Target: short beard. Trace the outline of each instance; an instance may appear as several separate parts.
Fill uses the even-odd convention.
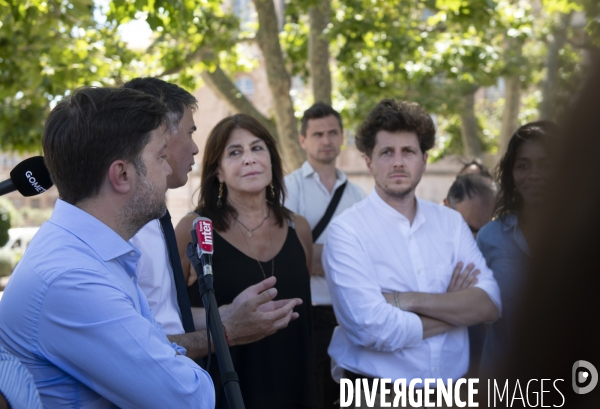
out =
[[[166,207],[165,194],[161,192],[152,183],[143,178],[130,200],[120,213],[117,219],[123,230],[127,236],[132,237],[145,225],[151,220],[160,218],[166,214],[167,209]]]
[[[398,192],[396,191],[386,189],[384,186],[377,184],[378,187],[388,196],[397,199],[403,200],[407,198],[411,193],[415,191],[416,187],[417,186],[412,186],[407,189],[403,191]]]

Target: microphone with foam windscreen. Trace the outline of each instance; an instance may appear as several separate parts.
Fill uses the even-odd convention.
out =
[[[53,186],[53,183],[42,156],[36,156],[24,160],[14,167],[10,173],[10,179],[0,182],[0,196],[4,195],[17,190],[25,197],[33,196],[44,192]]]

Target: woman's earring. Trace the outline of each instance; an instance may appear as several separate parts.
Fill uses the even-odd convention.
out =
[[[220,208],[222,207],[222,203],[221,199],[223,196],[223,187],[224,183],[222,182],[221,181],[219,185],[218,198],[217,203],[216,203],[218,208]]]
[[[270,187],[270,195],[271,199],[274,199],[275,197],[275,192],[273,182],[271,181],[269,185]]]

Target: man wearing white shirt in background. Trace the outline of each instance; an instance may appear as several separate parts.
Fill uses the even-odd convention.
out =
[[[328,238],[323,251],[323,264],[339,326],[335,331],[328,351],[333,363],[333,378],[381,378],[406,379],[407,385],[413,379],[437,378],[457,380],[467,372],[469,356],[467,327],[478,323],[495,321],[499,316],[501,307],[499,289],[479,250],[468,227],[458,212],[416,197],[415,190],[425,170],[429,150],[435,143],[435,127],[429,115],[417,104],[386,99],[378,103],[358,130],[356,141],[357,148],[366,155],[366,164],[375,181],[375,187],[369,197],[334,220],[329,227]]]
[[[332,218],[366,197],[364,191],[356,185],[348,181],[347,176],[334,165],[339,154],[343,140],[343,128],[340,114],[329,105],[318,102],[305,111],[302,119],[299,139],[302,147],[307,153],[307,159],[301,167],[285,177],[287,193],[285,206],[292,211],[305,217],[313,230],[313,264],[311,280],[311,295],[313,307],[313,322],[317,368],[317,380],[320,409],[337,407],[333,404],[339,397],[339,387],[330,374],[330,361],[327,350],[336,322],[331,304],[331,300],[321,261],[323,245],[326,241],[328,220],[320,222],[335,197],[335,193],[339,188],[339,202],[332,204]],[[315,229],[320,224],[324,227],[320,233]]]

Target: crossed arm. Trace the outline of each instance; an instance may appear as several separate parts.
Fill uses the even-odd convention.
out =
[[[463,263],[458,263],[454,271],[446,293],[405,292],[401,293],[383,293],[387,302],[405,311],[416,313],[423,323],[423,339],[448,331],[456,326],[469,326],[484,322],[491,322],[498,318],[499,313],[498,309],[485,292],[473,286],[477,283],[478,270],[473,271],[474,265],[470,264],[463,270]]]
[[[446,291],[442,294],[435,294],[412,292],[382,294],[385,289],[378,282],[382,280],[393,280],[390,272],[397,269],[397,259],[393,257],[374,257],[375,254],[393,254],[397,251],[390,240],[386,241],[370,236],[364,238],[365,232],[356,230],[355,225],[334,222],[330,227],[328,239],[324,247],[323,261],[338,320],[352,343],[366,348],[385,352],[418,345],[423,339],[448,331],[457,326],[467,326],[475,323],[494,320],[499,314],[499,296],[497,286],[485,264],[485,261],[479,252],[466,224],[456,235],[455,259],[472,261],[474,265],[481,266],[481,275],[470,266],[464,271],[460,262],[456,267]],[[393,311],[397,306],[401,311]],[[377,277],[373,271],[379,272]]]

